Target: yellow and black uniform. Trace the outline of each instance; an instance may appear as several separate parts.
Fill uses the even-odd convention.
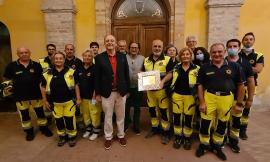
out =
[[[22,126],[26,133],[33,133],[33,129],[29,112],[29,108],[33,108],[37,116],[37,122],[40,127],[41,131],[44,131],[42,130],[47,124],[47,120],[44,113],[43,108],[42,98],[40,88],[39,86],[41,81],[42,75],[42,70],[41,66],[37,62],[30,60],[30,61],[27,67],[23,66],[18,60],[9,64],[6,69],[4,75],[5,78],[13,81],[13,84],[14,98],[16,102],[17,109],[20,116]]]
[[[52,69],[53,65],[50,58],[48,57],[50,56],[47,56],[44,58],[39,59],[39,63],[41,66],[43,70],[43,73],[47,72],[49,69]]]
[[[240,65],[234,62],[230,62],[224,59],[224,64],[219,68],[210,62],[209,64],[204,64],[200,69],[198,75],[198,81],[197,79],[198,84],[203,86],[204,90],[204,96],[206,107],[205,113],[201,112],[201,124],[199,138],[200,136],[200,142],[205,145],[209,145],[210,139],[210,129],[214,119],[218,122],[216,122],[215,130],[213,134],[212,139],[214,144],[220,146],[223,142],[224,137],[227,127],[227,123],[230,117],[230,113],[232,105],[233,105],[234,97],[233,93],[235,92],[238,84],[243,84],[244,80],[243,74]]]
[[[67,134],[70,138],[75,137],[77,133],[76,126],[76,120],[75,115],[76,105],[74,101],[73,100],[75,97],[75,86],[77,82],[77,80],[74,76],[74,70],[70,68],[64,66],[64,70],[58,71],[54,68],[49,70],[45,73],[43,75],[42,81],[41,85],[46,89],[46,93],[48,97],[49,100],[52,101],[53,107],[53,114],[56,122],[57,130],[58,135],[62,137],[66,135]]]
[[[195,99],[196,87],[195,87],[197,80],[197,78],[199,67],[194,64],[190,64],[189,68],[185,71],[182,67],[182,66],[181,62],[174,67],[173,74],[173,78],[171,86],[172,91],[173,113],[174,133],[176,137],[177,138],[181,138],[182,136],[186,137],[190,137],[193,131],[193,129],[192,124],[195,112],[195,105],[196,107]]]
[[[74,56],[72,60],[71,58],[70,60],[66,58],[65,61],[65,65],[68,66],[68,67],[73,69],[74,70],[78,69],[77,68],[82,66],[83,65],[82,61],[78,58]]]
[[[230,126],[229,133],[230,141],[233,142],[234,145],[237,145],[238,143],[239,134],[240,128],[240,124],[241,124],[240,120],[242,116],[242,112],[238,112],[232,111],[230,121]],[[254,77],[254,72],[253,74],[252,68],[249,62],[245,58],[241,57],[238,58],[237,62],[242,68],[242,69],[244,76],[245,82],[249,77]],[[246,81],[245,84],[246,87],[247,85],[247,83]],[[234,98],[236,100],[236,94]],[[247,87],[245,88],[247,91]],[[236,101],[234,102],[236,103]]]
[[[82,61],[78,58],[74,56],[73,58],[69,60],[69,59],[66,58],[65,61],[65,66],[66,66],[73,69],[74,70],[78,69],[77,68],[82,66],[83,65]],[[80,109],[79,107],[76,107],[76,111],[75,113],[77,120],[77,122],[80,122],[78,123],[82,122],[83,118],[82,120]]]
[[[100,133],[101,108],[101,104],[99,103],[92,103],[92,101],[94,90],[94,77],[95,77],[94,73],[95,69],[95,65],[94,64],[87,68],[87,69],[83,66],[77,68],[76,73],[78,79],[78,83],[80,90],[80,95],[82,99],[82,101],[80,105],[80,107],[83,117],[84,122],[86,127],[86,131],[92,132],[96,134]]]
[[[247,55],[242,49],[241,52],[239,54],[240,57],[247,59],[249,63],[250,63],[252,67],[255,67],[257,63],[265,64],[264,63],[264,57],[262,53],[258,52],[256,52],[253,48],[253,51],[249,54]],[[251,108],[244,108],[243,111],[241,119],[241,131],[243,131],[245,132],[247,128],[248,122],[249,117]],[[258,73],[254,73],[255,85],[256,87],[257,85],[257,83]]]
[[[147,101],[151,118],[152,130],[156,132],[160,123],[158,114],[162,115],[161,116],[161,124],[162,128],[164,131],[168,131],[170,129],[169,116],[168,110],[169,106],[169,100],[166,93],[165,89],[160,89],[162,90],[155,90],[147,91]],[[144,65],[143,70],[146,71],[159,70],[161,79],[163,79],[167,73],[167,72],[171,72],[173,68],[173,63],[172,59],[168,56],[164,56],[164,54],[160,54],[162,55],[156,60],[153,59],[153,54],[152,54],[144,60]]]
[[[48,57],[50,56],[47,56],[44,58],[39,59],[39,63],[41,66],[43,70],[43,73],[47,72],[48,70],[53,68],[53,65],[50,58]],[[48,109],[44,108],[45,116],[47,117],[48,121],[48,123],[50,123],[52,119],[52,112]]]

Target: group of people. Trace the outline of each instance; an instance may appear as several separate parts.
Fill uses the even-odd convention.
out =
[[[191,150],[194,122],[198,126],[200,144],[196,152],[196,157],[201,157],[207,151],[215,152],[220,159],[226,160],[226,156],[222,150],[223,143],[228,143],[233,152],[240,153],[239,138],[247,139],[246,129],[257,82],[258,73],[262,71],[264,64],[264,58],[262,54],[254,50],[255,37],[253,33],[246,33],[242,40],[243,48],[239,39],[230,39],[226,44],[218,43],[211,45],[209,53],[204,47],[196,47],[197,42],[196,37],[192,36],[187,37],[186,42],[187,47],[182,48],[179,52],[175,46],[170,44],[165,49],[162,41],[157,39],[152,42],[152,52],[146,59],[140,52],[140,44],[132,41],[127,48],[126,40],[120,40],[117,45],[116,38],[112,35],[105,36],[104,40],[105,52],[99,53],[99,46],[98,42],[92,42],[89,49],[82,53],[82,61],[75,56],[75,47],[71,44],[65,45],[64,53],[56,50],[56,46],[52,44],[47,45],[48,56],[39,60],[39,63],[30,59],[31,51],[24,46],[17,49],[18,60],[11,63],[7,66],[4,74],[5,80],[12,80],[14,97],[23,128],[26,133],[26,140],[30,141],[34,139],[34,133],[29,112],[31,106],[35,111],[41,133],[49,137],[53,135],[48,126],[52,114],[56,124],[58,138],[58,146],[63,146],[67,141],[70,147],[76,146],[77,126],[76,121],[80,121],[81,115],[85,126],[84,138],[95,140],[98,136],[102,127],[102,118],[105,137],[104,148],[110,150],[113,140],[113,117],[115,112],[117,128],[117,138],[121,146],[126,146],[125,132],[129,129],[131,121],[133,125],[133,130],[136,134],[140,135],[140,110],[143,92],[138,91],[138,72],[158,70],[160,74],[160,89],[146,91],[148,108],[151,119],[151,129],[144,138],[148,138],[161,133],[161,142],[165,144],[169,143],[172,132],[174,137],[173,147],[179,149],[182,143],[185,150]],[[130,117],[130,108],[134,107],[134,116]]]

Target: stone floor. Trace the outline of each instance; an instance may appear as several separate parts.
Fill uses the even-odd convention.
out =
[[[53,161],[74,162],[72,161],[81,162],[87,161],[90,162],[178,162],[180,161],[191,162],[195,161],[208,162],[220,161],[213,153],[206,153],[206,155],[200,158],[195,157],[195,150],[198,145],[198,142],[194,142],[192,150],[189,151],[183,150],[182,146],[179,150],[172,149],[172,141],[167,145],[162,145],[160,142],[160,137],[157,136],[150,139],[145,139],[144,137],[149,127],[149,119],[147,111],[143,108],[142,115],[142,132],[140,136],[135,135],[130,129],[127,134],[128,143],[126,147],[121,147],[117,141],[114,142],[110,150],[105,150],[103,146],[103,138],[101,137],[93,142],[85,139],[79,138],[77,144],[73,149],[66,145],[60,148],[56,146],[57,138],[56,133],[53,137],[47,138],[40,134],[36,128],[36,136],[33,142],[29,142],[25,141],[23,132],[21,129],[19,119],[17,113],[8,113],[4,112],[0,113],[0,161],[7,162],[49,162]],[[224,150],[227,155],[228,161],[233,162],[266,162],[270,161],[270,140],[269,136],[270,132],[270,117],[270,109],[258,109],[253,112],[248,132],[249,136],[249,140],[240,142],[241,149],[241,153],[239,154],[232,153],[230,149],[226,146]]]

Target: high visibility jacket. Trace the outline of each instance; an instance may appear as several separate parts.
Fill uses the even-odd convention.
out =
[[[200,67],[194,64],[190,64],[191,68],[189,71],[188,75],[189,81],[189,88],[191,89],[195,88],[195,87],[197,80],[198,72]],[[178,80],[181,81],[180,71],[181,65],[182,67],[181,63],[178,63],[175,67],[173,71],[173,79],[170,87],[172,91],[174,90],[176,81]]]
[[[46,59],[44,58],[40,58],[39,60],[39,64],[40,64],[43,70],[43,73],[47,72],[50,68],[50,64],[44,60]]]
[[[160,72],[160,76],[161,78],[165,77],[167,70],[166,72],[166,68],[169,62],[170,58],[171,57],[167,56],[161,55],[159,59],[155,61],[153,59],[151,56],[146,58],[144,61],[144,67],[145,71],[159,70]]]
[[[74,72],[74,70],[70,68],[69,69],[64,75],[64,78],[69,89],[70,90],[74,90],[75,88],[74,89],[75,85],[75,81],[73,76]],[[45,88],[46,90],[46,92],[49,96],[51,93],[50,84],[53,77],[52,71],[50,70],[45,73],[43,75],[47,83]]]

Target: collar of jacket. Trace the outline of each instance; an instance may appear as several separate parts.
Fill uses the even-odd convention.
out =
[[[149,56],[149,60],[152,60],[150,61],[155,62],[159,60],[164,60],[165,58],[165,57],[164,53],[161,53],[161,54],[157,60],[154,60],[153,56],[154,54],[153,53]]]

